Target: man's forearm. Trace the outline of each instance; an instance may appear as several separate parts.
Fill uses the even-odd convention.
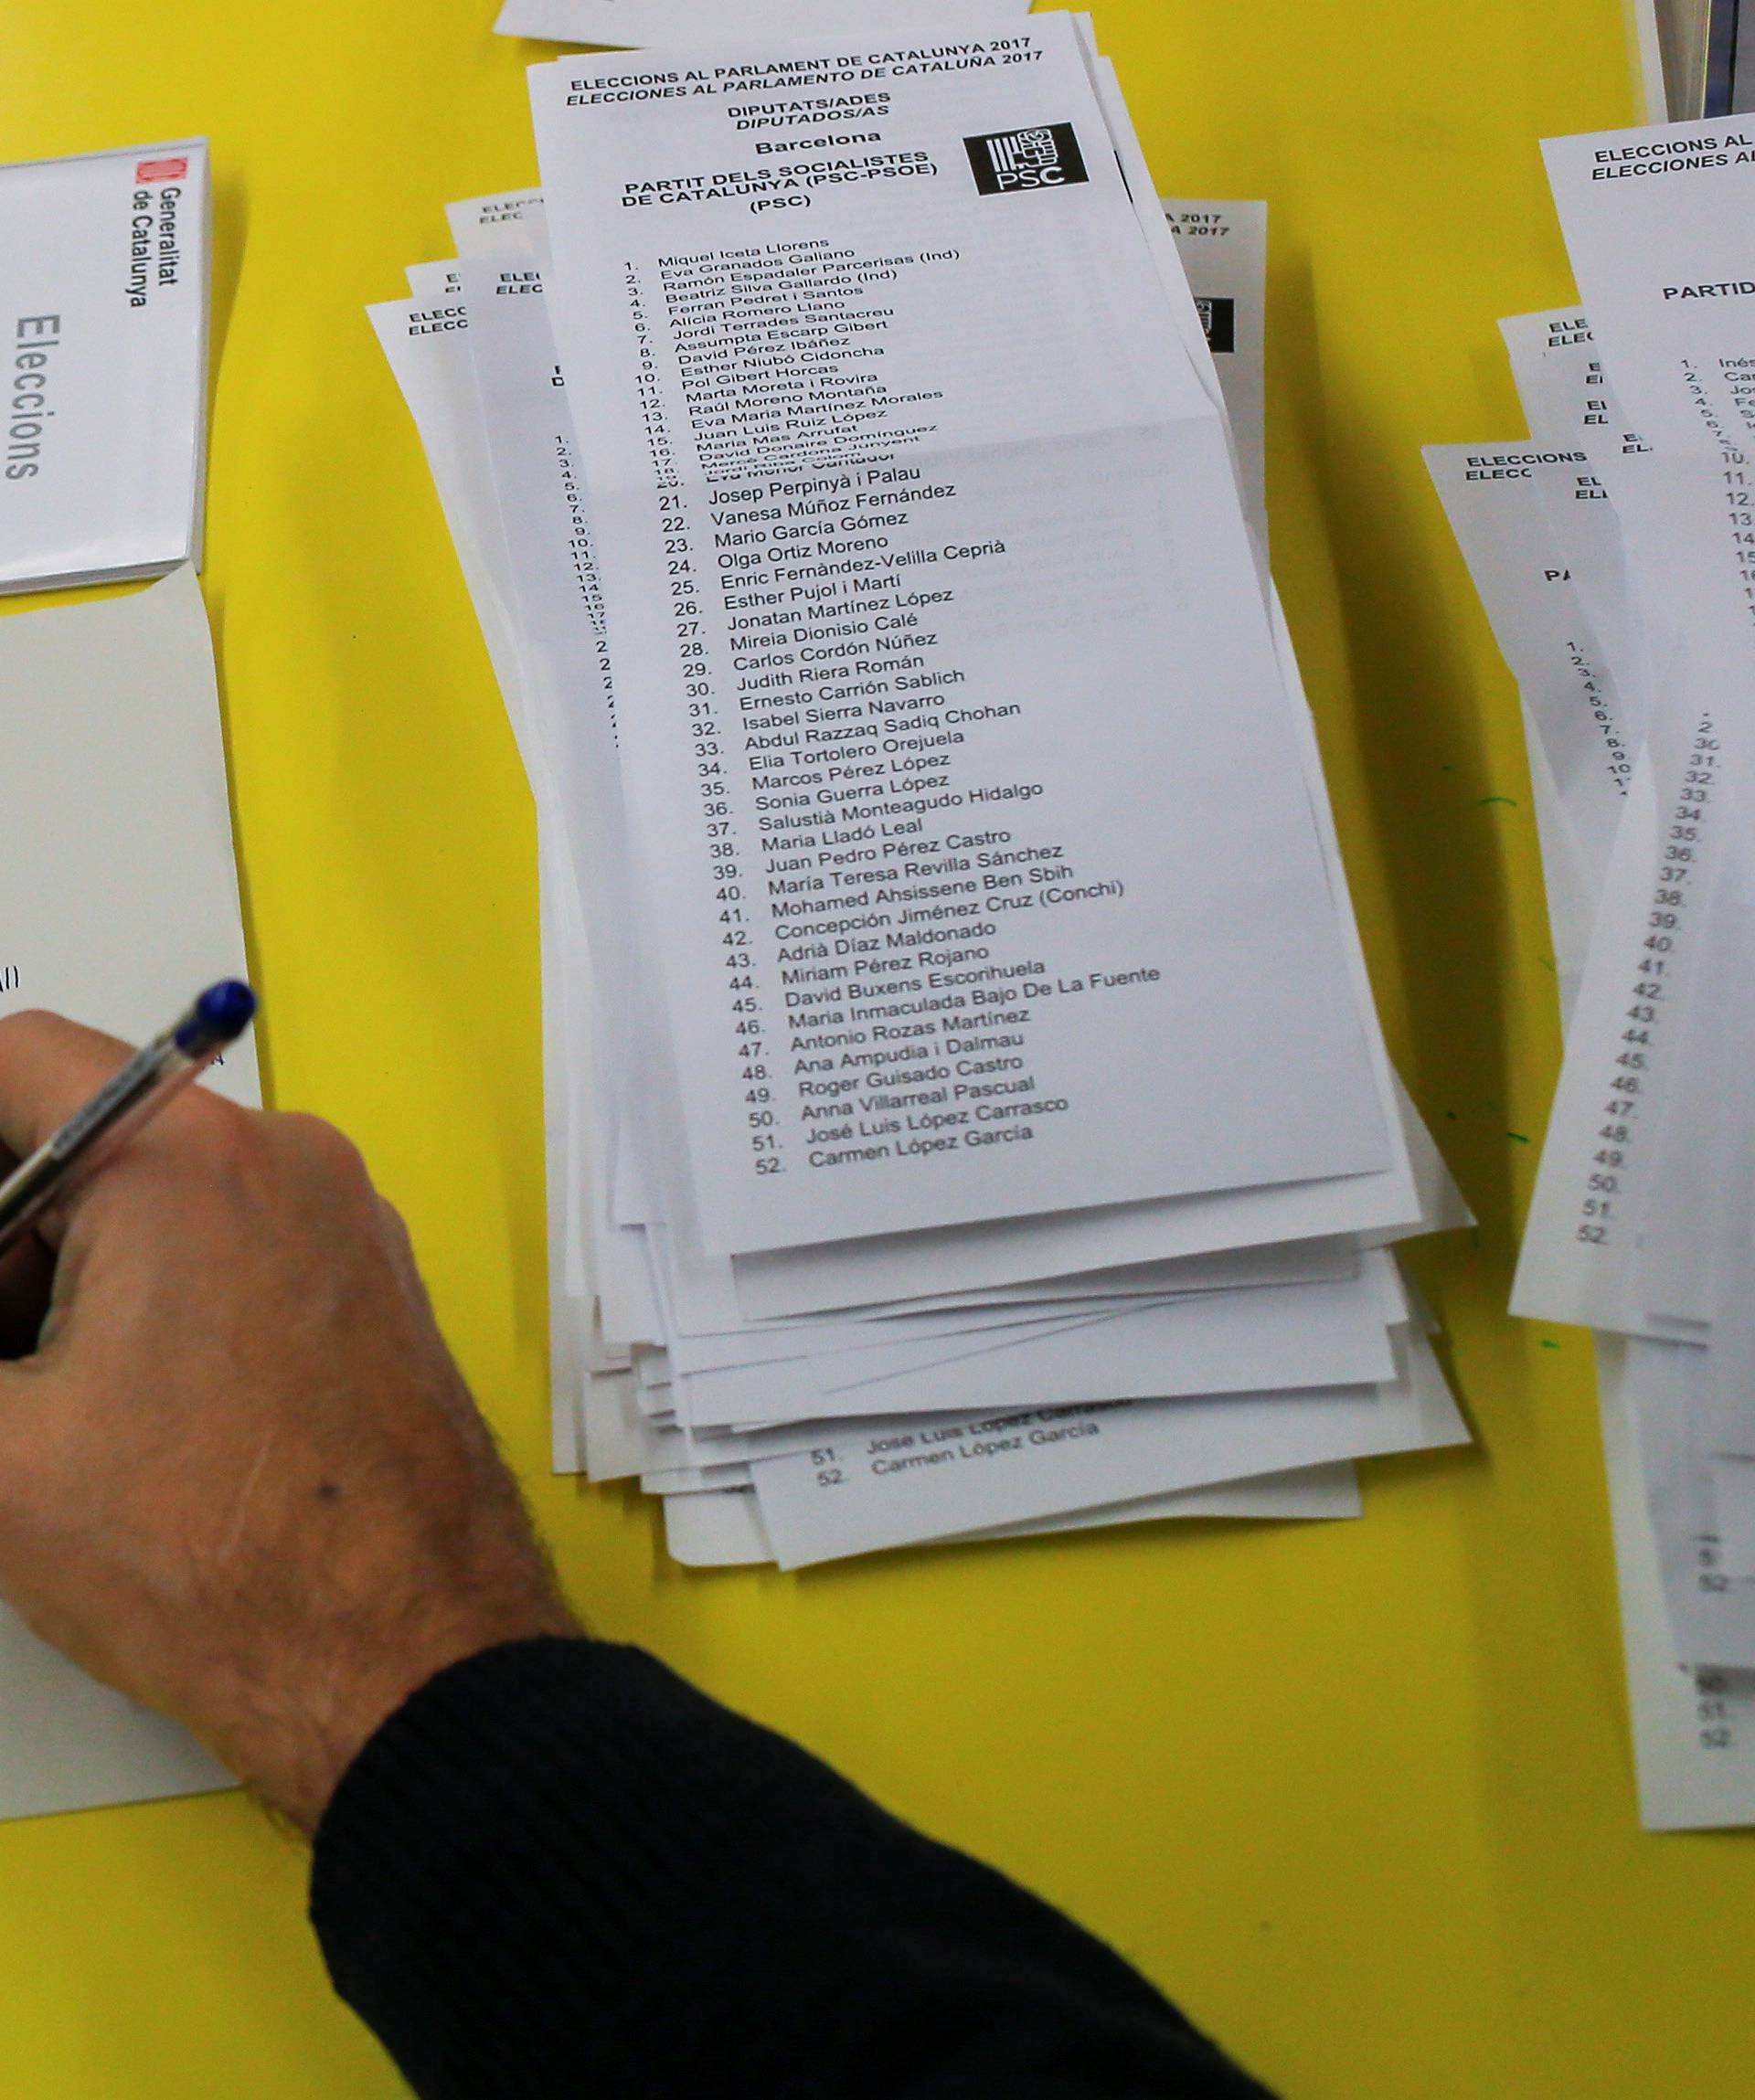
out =
[[[312,1908],[337,1986],[383,2038],[425,2100],[629,2100],[888,2096],[1257,2093],[1116,1957],[995,1874],[907,1830],[799,1749],[715,1706],[645,1656],[582,1639],[507,1470],[434,1321],[406,1231],[343,1136],[307,1117],[251,1113],[193,1088],[40,1221],[35,1258],[0,1269],[0,1332],[22,1336],[27,1353],[0,1366],[0,1591],[41,1632],[108,1683],[183,1722],[270,1804],[317,1837]],[[125,1064],[129,1047],[49,1014],[0,1018],[0,1148],[27,1156]]]
[[[1240,2095],[1259,2093],[1123,1961],[1004,1877],[899,1824],[805,1752],[711,1702],[642,1652],[584,1640],[541,1640],[493,1649],[441,1673],[379,1729],[343,1781],[317,1833],[312,1914],[338,1989],[378,2032],[424,2100],[595,2095],[674,2100],[744,2092],[823,2095]]]

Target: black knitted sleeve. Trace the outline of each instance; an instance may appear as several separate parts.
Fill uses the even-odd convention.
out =
[[[377,2032],[422,2100],[930,2100],[1142,2095],[1239,2099],[1262,2094],[1117,1955],[993,1871],[904,1827],[803,1750],[718,1706],[639,1649],[553,1639],[495,1649],[441,1672],[382,1726],[346,1776],[316,1836],[311,1911],[336,1989]]]

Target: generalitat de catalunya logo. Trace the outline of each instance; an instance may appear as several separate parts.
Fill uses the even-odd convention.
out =
[[[148,184],[165,181],[183,180],[187,175],[188,164],[186,157],[144,161],[136,164],[135,184]]]
[[[1090,177],[1072,124],[1060,123],[964,138],[964,143],[979,192],[984,195],[1016,194],[1086,183]]]

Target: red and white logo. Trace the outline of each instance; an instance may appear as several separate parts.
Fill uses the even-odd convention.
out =
[[[186,158],[172,158],[168,159],[144,161],[137,164],[135,179],[138,184],[145,184],[183,179],[187,175],[188,163]]]

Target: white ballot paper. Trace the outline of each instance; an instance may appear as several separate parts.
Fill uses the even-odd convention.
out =
[[[1165,198],[1163,203],[1217,371],[1235,441],[1246,515],[1265,546],[1267,540],[1265,452],[1265,327],[1268,211],[1262,201]]]
[[[532,73],[554,270],[550,305],[596,511],[631,830],[665,842],[639,861],[683,1119],[675,1174],[709,1250],[723,1255],[1009,1215],[1373,1171],[1389,1151],[1218,415],[1192,375],[1162,354],[1165,309],[1068,17],[1048,16],[986,44],[987,70],[928,73],[880,48],[857,68],[881,105],[852,150],[828,155],[740,133],[744,108],[818,124],[848,64],[817,54],[707,59],[682,100],[630,104],[628,60],[571,58]],[[914,1089],[893,1081],[894,1108],[853,1114],[814,1076],[878,1027],[945,1080],[943,1121],[909,1127]]]
[[[1755,119],[1733,116],[1717,123],[1661,125],[1546,140],[1543,150],[1584,306],[1619,401],[1647,441],[1660,451],[1718,451],[1755,433],[1755,403],[1750,397],[1746,364],[1755,291],[1735,267],[1743,250],[1737,228],[1755,206]]]
[[[1276,1457],[1290,1466],[1467,1442],[1468,1436],[1423,1336],[1408,1342],[1399,1378],[1388,1384],[1313,1392],[1290,1408],[1275,1396],[1235,1395],[1004,1413],[916,1429],[905,1425],[849,1443],[830,1432],[810,1451],[758,1464],[752,1470],[762,1517],[782,1566],[795,1566],[973,1528],[1014,1522],[1085,1502],[1101,1505],[1136,1490],[1162,1493],[1258,1473]]]
[[[186,567],[147,590],[88,605],[0,617],[0,770],[15,800],[14,820],[0,826],[0,892],[14,901],[0,947],[0,1013],[43,1005],[137,1043],[154,1034],[206,982],[246,975],[219,717],[206,614],[193,572]],[[0,1608],[0,1816],[32,1814],[216,1788],[230,1779],[177,1728],[101,1685],[38,1640],[13,1613]],[[260,1103],[254,1047],[247,1035],[209,1073],[207,1083],[246,1106]]]
[[[705,9],[698,0],[505,0],[495,27],[502,34],[584,44],[628,47],[697,45],[706,42],[815,37],[858,38],[875,35],[920,40],[963,34],[1026,14],[1032,0],[711,0]],[[675,75],[654,68],[640,84],[640,93],[655,99],[683,90]],[[969,47],[932,44],[914,55],[923,64],[954,62]],[[847,114],[859,112],[855,100]]]
[[[1335,1465],[1304,1469],[1258,1480],[1156,1495],[957,1533],[926,1543],[943,1544],[977,1543],[1174,1520],[1213,1519],[1333,1521],[1361,1516],[1363,1508],[1353,1468]],[[757,1564],[774,1561],[774,1554],[753,1487],[731,1486],[667,1498],[665,1508],[667,1549],[681,1564],[701,1567]]]
[[[0,167],[0,592],[156,575],[199,557],[205,478],[210,207],[207,145],[199,140]]]
[[[1595,1325],[1642,1814],[1652,1830],[1755,1822],[1755,1083],[1746,1048],[1755,1022],[1755,871],[1745,824],[1755,751],[1755,474],[1749,374],[1755,369],[1755,282],[1747,276],[1741,228],[1755,194],[1755,134],[1736,119],[1551,141],[1544,148],[1582,304],[1501,323],[1535,441],[1428,454],[1496,633],[1523,688],[1556,950],[1577,989],[1567,1005],[1567,1051],[1520,1261],[1514,1310]],[[1607,759],[1623,793],[1617,807],[1603,776]]]
[[[1582,973],[1591,918],[1602,892],[1625,801],[1634,747],[1625,703],[1589,617],[1562,528],[1590,482],[1583,453],[1514,442],[1487,446],[1425,447],[1426,462],[1523,701],[1537,801],[1547,803],[1540,832],[1565,1012],[1569,1013]]]
[[[1664,607],[1671,628],[1646,653],[1654,668],[1652,724],[1611,859],[1520,1265],[1516,1309],[1655,1337],[1673,1331],[1672,1307],[1649,1301],[1659,1275],[1677,1268],[1643,1258],[1659,1236],[1697,1232],[1699,1220],[1675,1209],[1676,1176],[1663,1176],[1664,1150],[1688,1127],[1687,1101],[1711,1090],[1713,1030],[1689,1021],[1698,1001],[1718,1002],[1707,933],[1727,880],[1725,861],[1747,856],[1734,803],[1750,793],[1752,739],[1749,695],[1755,673],[1755,548],[1750,522],[1755,471],[1739,447],[1748,429],[1743,367],[1755,354],[1755,296],[1743,292],[1736,225],[1755,175],[1755,152],[1736,126],[1665,126],[1548,143],[1549,174],[1616,414],[1638,424],[1641,452],[1601,462],[1639,583],[1638,604]]]
[[[215,674],[204,606],[193,571],[186,567],[145,591],[88,605],[0,617],[0,688],[8,695],[0,742],[20,813],[0,830],[0,892],[18,901],[0,944],[0,1012],[41,1006],[136,1043],[154,1034],[198,989],[219,979],[247,977]],[[253,1036],[247,1034],[213,1066],[206,1083],[246,1105],[261,1105]]]
[[[1665,1379],[1675,1357],[1694,1353],[1686,1345],[1608,1337],[1598,1342],[1598,1363],[1642,1822],[1650,1830],[1673,1830],[1744,1825],[1755,1820],[1755,1670],[1703,1665],[1677,1658],[1675,1630],[1665,1607],[1658,1550],[1642,1485],[1632,1390],[1649,1379]]]
[[[546,222],[539,190],[498,192],[446,205],[447,221],[459,258],[505,259],[516,254],[546,255]]]
[[[1540,478],[1541,494],[1600,649],[1628,711],[1627,728],[1635,748],[1642,742],[1650,715],[1654,647],[1667,628],[1661,605],[1649,599],[1649,578],[1629,556],[1628,535],[1642,524],[1637,483],[1653,450],[1626,422],[1601,360],[1587,317],[1577,307],[1509,317],[1499,323],[1534,441],[1545,450],[1583,452],[1586,464],[1570,485],[1553,472]]]
[[[1158,200],[1113,77],[1076,17],[952,47],[716,49],[667,63],[592,58],[561,66],[541,191],[505,189],[446,207],[461,260],[419,264],[373,322],[419,429],[532,785],[542,882],[556,1461],[662,1496],[672,1555],[690,1566],[771,1562],[760,1477],[833,1439],[907,1437],[997,1416],[1143,1407],[1154,1472],[1093,1484],[1082,1434],[1040,1438],[1023,1517],[990,1512],[981,1469],[910,1539],[1102,1526],[1204,1513],[1310,1521],[1358,1512],[1350,1455],[1430,1441],[1419,1415],[1381,1407],[1411,1314],[1384,1243],[1467,1216],[1384,1056],[1298,672],[1262,557],[1260,208]],[[822,1514],[811,1559],[871,1548]],[[846,69],[861,75],[860,135],[844,136]],[[1368,1432],[1334,1405],[1336,1390],[1369,1396]],[[1279,1088],[1296,1076],[1322,1090],[1294,1114]],[[1196,791],[1235,790],[1222,823]]]

